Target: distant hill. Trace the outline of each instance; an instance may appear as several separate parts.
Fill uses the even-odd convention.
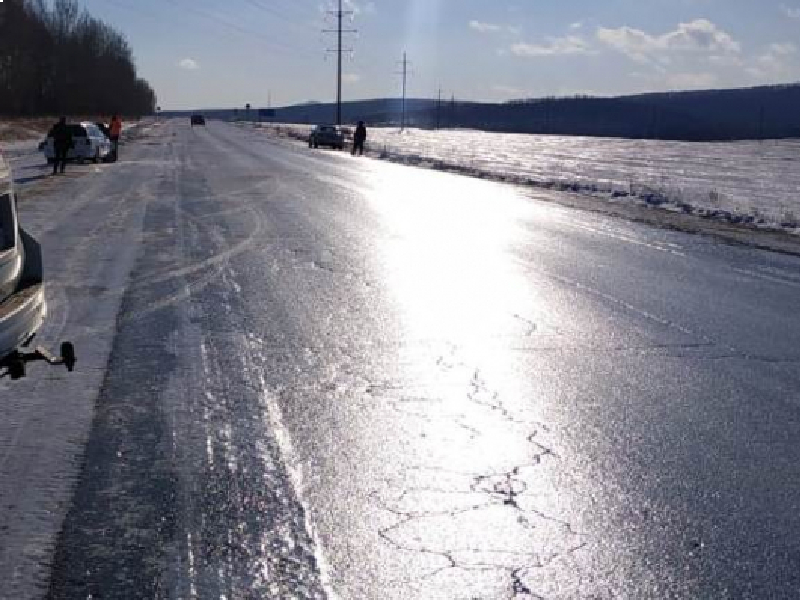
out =
[[[427,99],[407,99],[408,126],[427,128],[466,128],[504,132],[697,141],[788,138],[800,138],[800,84],[739,89],[657,93],[605,98],[593,97],[549,98],[518,100],[505,103],[443,102]],[[371,125],[398,126],[400,121],[401,103],[399,99],[376,99],[343,103],[343,122],[352,123],[360,119]],[[328,103],[309,103],[276,109],[275,121],[298,123],[329,123],[335,118],[335,105]],[[203,111],[208,117],[224,119],[245,118],[245,110]],[[252,110],[249,117],[257,119],[257,110]]]

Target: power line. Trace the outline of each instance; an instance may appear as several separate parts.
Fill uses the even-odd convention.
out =
[[[342,0],[338,0],[338,11],[328,11],[328,13],[336,17],[338,26],[336,30],[323,30],[323,33],[336,33],[338,42],[336,50],[329,50],[328,52],[336,52],[337,56],[337,78],[336,125],[342,125],[342,112],[341,108],[342,98],[342,72],[343,34],[348,33],[348,34],[357,33],[355,29],[343,30],[343,17],[346,15],[352,16],[354,11],[343,11],[342,6]],[[352,48],[348,50],[352,53]]]
[[[311,27],[308,23],[301,24],[295,21],[290,17],[278,11],[273,7],[263,4],[257,0],[243,0],[248,4],[265,12],[273,16],[298,29],[306,29]]]
[[[436,128],[438,131],[441,127],[441,115],[442,95],[442,91],[441,86],[438,90],[438,95],[436,109]]]
[[[234,22],[223,19],[215,14],[195,6],[180,5],[174,0],[167,0],[174,6],[179,8],[184,11],[188,11],[193,13],[197,16],[204,18],[238,33],[250,36],[263,42],[268,42],[275,49],[280,49],[293,54],[293,55],[310,59],[311,55],[296,47],[280,42],[257,31],[242,26]]]
[[[407,88],[408,66],[407,54],[404,50],[402,63],[402,71],[396,74],[402,76],[402,98],[401,127],[401,131],[405,129],[406,123],[406,98]]]
[[[313,57],[309,54],[298,54],[301,50],[267,37],[256,31],[244,28],[234,23],[223,20],[213,14],[194,7],[193,9],[171,2],[167,5],[171,10],[189,11],[202,18],[217,25],[221,25],[226,28],[228,33],[250,38],[277,50],[281,50],[308,60]],[[111,5],[134,13],[138,15],[165,25],[170,25],[165,20],[163,15],[155,12],[146,10],[139,6],[134,7],[119,0],[105,0]]]

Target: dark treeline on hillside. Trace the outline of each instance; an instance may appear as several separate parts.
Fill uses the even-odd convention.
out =
[[[0,114],[10,116],[56,115],[105,115],[115,112],[125,115],[137,116],[154,112],[156,101],[154,92],[146,82],[138,77],[129,44],[119,32],[80,9],[76,0],[54,0],[52,4],[44,0],[4,0],[0,5]]]
[[[800,84],[739,89],[662,93],[610,98],[577,97],[522,100],[498,104],[452,101],[437,102],[433,100],[416,99],[408,101],[408,125],[415,127],[468,128],[500,132],[696,141],[784,138],[800,137]],[[373,125],[398,125],[400,121],[400,102],[394,99],[347,102],[343,107],[343,117],[348,124],[362,119]],[[314,123],[330,122],[335,113],[332,104],[308,104],[278,109],[276,120],[283,122]]]

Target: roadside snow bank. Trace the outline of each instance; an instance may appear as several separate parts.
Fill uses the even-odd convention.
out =
[[[526,186],[585,194],[614,203],[634,203],[733,224],[742,224],[758,228],[777,229],[800,236],[800,140],[776,140],[716,143],[697,143],[493,133],[467,130],[446,130],[434,131],[411,129],[401,133],[396,129],[370,128],[367,155],[398,163],[430,168]],[[255,124],[248,125],[277,136],[306,140],[311,126],[284,124]]]

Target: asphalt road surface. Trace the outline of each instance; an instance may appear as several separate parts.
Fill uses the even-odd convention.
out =
[[[73,167],[66,177],[37,180],[37,166],[18,159],[23,223],[43,242],[52,314],[42,340],[73,339],[81,361],[75,374],[36,366],[25,382],[0,384],[0,598],[452,599],[559,598],[797,598],[800,588],[800,260],[560,207],[546,193],[322,151],[220,122],[192,129],[182,120],[150,126],[123,148],[120,164]]]

